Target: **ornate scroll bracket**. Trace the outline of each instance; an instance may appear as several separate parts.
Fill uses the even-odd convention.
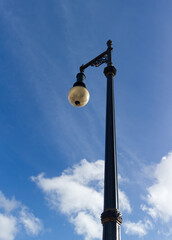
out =
[[[107,45],[108,46],[107,50],[103,52],[99,55],[87,63],[82,65],[81,67],[80,65],[80,72],[83,73],[86,68],[90,66],[92,66],[99,67],[101,64],[106,63],[110,66],[112,66],[112,64],[111,53],[113,49],[112,46],[112,41],[110,40],[108,40]]]
[[[84,65],[83,64],[80,68],[80,72],[84,72],[84,71],[87,67],[92,66],[98,67],[102,64],[104,63],[108,63],[108,50],[110,49],[107,50],[99,55],[95,58],[93,59],[89,62]]]
[[[91,63],[91,67],[92,66],[98,67],[104,63],[107,63],[108,59],[107,60],[107,55],[105,55],[105,56],[96,60]]]

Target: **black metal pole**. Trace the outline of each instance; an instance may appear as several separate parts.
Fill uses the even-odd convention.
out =
[[[101,216],[103,227],[103,240],[121,240],[120,233],[120,226],[122,223],[122,216],[119,210],[118,189],[117,161],[116,146],[116,140],[115,117],[114,94],[114,77],[116,73],[116,70],[112,63],[112,42],[109,40],[107,43],[108,47],[107,54],[107,66],[104,70],[104,73],[107,78],[107,88],[106,123],[106,130],[105,153],[105,169],[104,192],[104,211]]]
[[[105,169],[104,192],[104,211],[101,215],[101,219],[103,226],[103,240],[121,240],[120,231],[120,226],[122,223],[122,216],[119,210],[118,187],[117,161],[116,140],[115,115],[114,90],[114,77],[116,73],[116,70],[112,63],[112,42],[110,39],[107,43],[108,47],[106,51],[102,53],[84,65],[80,66],[80,72],[77,76],[77,81],[73,86],[80,86],[84,84],[83,82],[85,78],[84,71],[87,67],[91,66],[95,66],[97,67],[104,63],[107,63],[107,67],[104,69],[104,73],[107,79],[107,93],[106,114],[106,130],[105,153]]]

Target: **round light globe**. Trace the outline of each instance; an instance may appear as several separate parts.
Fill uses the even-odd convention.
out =
[[[88,103],[89,99],[90,96],[88,91],[85,87],[79,86],[75,86],[71,88],[68,94],[68,99],[71,104],[76,107],[82,107],[86,105]]]

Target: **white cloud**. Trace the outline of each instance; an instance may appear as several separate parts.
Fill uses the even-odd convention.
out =
[[[148,213],[151,217],[155,219],[157,216],[157,210],[155,208],[147,207],[146,205],[142,204],[141,207],[142,210]]]
[[[21,203],[17,201],[13,198],[11,200],[6,198],[4,194],[0,191],[0,240],[14,240],[16,237],[17,232],[22,231],[23,231],[23,226],[25,229],[27,234],[38,235],[42,229],[42,225],[40,219],[36,218],[30,210],[25,206]]]
[[[130,203],[128,199],[128,198],[124,192],[119,189],[119,198],[120,200],[119,201],[121,210],[124,211],[128,211],[126,212],[131,213],[132,209],[131,208]]]
[[[3,214],[0,213],[0,240],[11,240],[15,239],[15,237],[17,230],[17,225],[16,227],[17,222],[16,218],[12,216],[7,216]]]
[[[172,153],[171,151],[168,155],[163,157],[160,163],[156,165],[155,170],[154,168],[153,176],[155,180],[154,184],[147,189],[148,193],[146,197],[146,200],[149,206],[143,205],[141,206],[142,210],[147,211],[147,213],[151,215],[153,219],[159,217],[166,222],[168,222],[172,217],[172,206],[171,202],[172,196]]]
[[[33,213],[30,212],[28,208],[24,207],[23,207],[20,212],[20,218],[19,216],[20,221],[24,226],[26,230],[26,231],[30,236],[30,234],[33,235],[38,235],[42,229],[42,224],[39,218],[35,217]]]
[[[102,227],[100,223],[100,218],[95,219],[95,217],[88,213],[80,211],[76,217],[71,218],[71,224],[72,222],[75,226],[75,231],[76,229],[77,234],[81,235],[85,235],[85,240],[96,239],[101,239]]]
[[[151,228],[152,228],[152,224],[149,220],[145,220],[143,223],[143,221],[133,222],[130,221],[124,222],[123,227],[124,225],[125,232],[126,234],[133,235],[139,235],[137,236],[142,237],[147,234],[147,230]]]
[[[126,178],[123,178],[119,173],[118,175],[118,182],[121,183],[129,182],[130,181]]]
[[[7,199],[1,191],[0,192],[0,209],[4,209],[6,213],[7,212],[10,212],[15,209],[19,207],[20,203],[18,202],[13,198],[12,199],[12,200]]]
[[[63,172],[61,176],[52,178],[46,178],[43,173],[35,177],[31,177],[32,181],[33,181],[42,189],[45,194],[49,204],[51,208],[55,209],[60,211],[68,216],[70,222],[74,224],[76,232],[81,235],[84,235],[86,240],[97,239],[101,239],[102,235],[102,227],[100,221],[100,216],[103,210],[103,191],[104,161],[100,160],[93,162],[89,162],[84,159],[78,165],[74,165],[72,169],[68,169]],[[131,212],[130,204],[127,197],[123,191],[119,191],[120,205],[122,210],[129,212]]]

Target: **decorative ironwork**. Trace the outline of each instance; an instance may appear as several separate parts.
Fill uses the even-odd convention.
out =
[[[99,67],[101,64],[106,63],[107,63],[107,55],[104,56],[104,57],[97,59],[96,60],[92,62],[91,66]]]
[[[104,63],[107,63],[108,61],[108,52],[106,49],[106,51],[102,53],[95,58],[93,59],[89,62],[84,65],[83,64],[80,68],[80,72],[84,72],[85,69],[90,66],[95,66],[97,67]]]

